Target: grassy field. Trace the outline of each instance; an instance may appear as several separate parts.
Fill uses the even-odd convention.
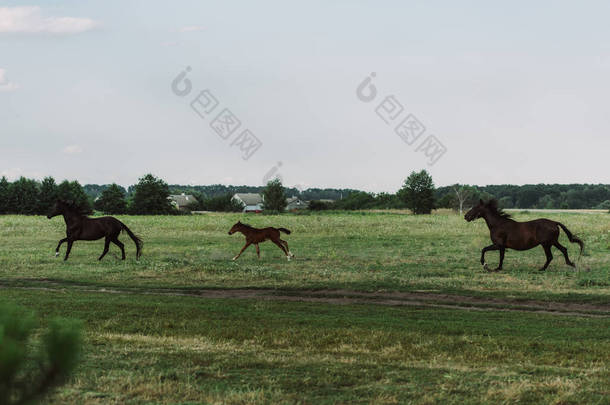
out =
[[[123,235],[129,258],[123,263],[115,246],[102,262],[97,262],[103,242],[76,242],[68,263],[54,257],[55,244],[65,234],[64,220],[13,216],[0,217],[0,302],[13,302],[39,313],[43,325],[48,317],[58,315],[82,319],[86,326],[85,356],[75,378],[55,395],[50,403],[131,403],[457,403],[610,403],[608,360],[610,356],[610,215],[603,213],[544,213],[548,217],[562,222],[588,245],[576,271],[566,266],[558,251],[547,273],[536,271],[545,261],[541,248],[526,252],[507,251],[504,273],[486,273],[479,264],[480,250],[490,242],[484,222],[468,223],[451,212],[419,217],[395,212],[357,212],[310,215],[250,216],[223,214],[177,217],[121,217],[145,242],[143,259],[136,263],[134,245]],[[288,263],[277,246],[262,243],[260,261],[251,246],[236,263],[230,260],[244,244],[242,235],[226,235],[229,228],[238,218],[257,226],[284,226],[294,232],[285,238],[297,258]],[[403,305],[394,299],[381,302],[370,297],[390,293],[417,294],[418,301]],[[221,295],[224,291],[237,289],[266,291],[264,299]],[[563,305],[564,311],[534,311],[534,305]],[[337,302],[323,298],[338,290],[346,299]],[[543,214],[516,213],[517,220],[528,220]],[[575,260],[578,250],[561,236]],[[498,253],[490,252],[487,262],[497,264]],[[357,303],[348,297],[373,292]],[[214,290],[220,294],[212,299],[201,292]],[[318,291],[318,303],[306,300]]]

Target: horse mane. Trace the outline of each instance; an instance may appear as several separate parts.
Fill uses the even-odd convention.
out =
[[[512,216],[504,211],[498,207],[498,201],[495,199],[490,199],[485,205],[491,212],[493,214],[505,219],[510,219]]]
[[[73,213],[83,217],[85,217],[89,214],[88,210],[81,207],[72,201],[70,201],[60,200],[62,204],[66,207],[66,209]]]
[[[241,225],[246,227],[249,228],[253,228],[253,226],[249,225],[251,224],[245,223],[240,222]]]

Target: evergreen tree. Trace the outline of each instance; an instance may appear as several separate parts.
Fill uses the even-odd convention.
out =
[[[50,209],[56,201],[58,197],[58,188],[53,177],[47,177],[43,179],[40,188],[39,197],[37,211],[38,214],[43,215],[48,213]]]
[[[74,181],[70,182],[66,180],[58,185],[57,191],[57,195],[59,199],[66,201],[70,201],[74,203],[79,209],[85,213],[91,213],[92,209],[91,204],[88,197],[83,188],[78,181]]]
[[[277,178],[268,182],[266,187],[262,193],[264,200],[264,209],[282,213],[285,209],[287,204],[286,199],[284,188],[280,180]]]
[[[10,184],[7,179],[4,175],[0,180],[0,215],[3,215],[9,213],[10,197]]]
[[[39,194],[38,183],[34,180],[29,179],[22,177],[10,185],[9,190],[9,203],[8,212],[10,213],[26,215],[32,215],[37,214]]]
[[[96,210],[109,214],[115,215],[116,214],[125,214],[127,211],[127,203],[125,197],[125,192],[123,188],[114,183],[101,193],[100,197],[95,201],[94,206]]]
[[[434,206],[434,184],[432,178],[425,169],[418,173],[416,172],[412,172],[405,182],[403,188],[398,192],[399,198],[404,201],[405,205],[415,214],[430,214]]]
[[[139,179],[139,183],[134,188],[133,198],[129,207],[130,213],[137,215],[154,215],[173,214],[177,212],[168,199],[170,193],[168,184],[164,181],[151,174],[148,174]]]

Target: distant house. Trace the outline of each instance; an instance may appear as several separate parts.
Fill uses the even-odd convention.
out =
[[[243,212],[252,212],[259,213],[263,211],[264,205],[264,199],[261,194],[253,193],[237,193],[231,198],[243,206]],[[286,211],[290,211],[292,212],[309,208],[309,202],[302,200],[295,196],[286,199],[287,206],[286,207]]]
[[[305,201],[302,200],[295,196],[291,197],[286,199],[287,206],[286,207],[286,211],[296,211],[304,209],[307,209],[309,206],[309,202]]]
[[[243,212],[250,212],[259,213],[263,211],[263,204],[264,200],[262,195],[255,193],[237,193],[231,198],[235,201],[243,206]]]
[[[190,206],[194,204],[198,204],[198,200],[192,195],[188,195],[183,193],[179,195],[170,195],[168,198],[173,206],[182,211],[188,211]]]

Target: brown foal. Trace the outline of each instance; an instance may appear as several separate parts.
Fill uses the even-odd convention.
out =
[[[287,234],[291,234],[291,231],[285,228],[275,228],[271,227],[259,229],[246,224],[242,224],[239,220],[230,230],[227,234],[231,235],[238,231],[246,237],[246,244],[241,250],[233,259],[234,260],[238,259],[245,250],[252,244],[254,244],[256,248],[258,258],[260,258],[260,250],[258,244],[270,240],[280,248],[286,255],[288,262],[294,256],[290,251],[287,242],[281,239],[280,238],[280,232],[283,232]]]

